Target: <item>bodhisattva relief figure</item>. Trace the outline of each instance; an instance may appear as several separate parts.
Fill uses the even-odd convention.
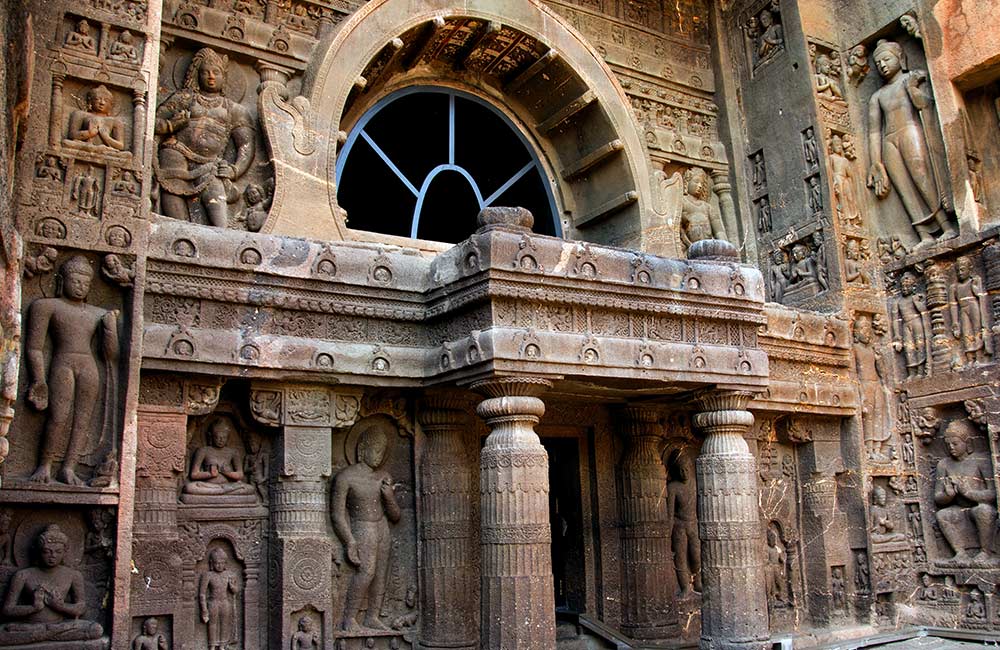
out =
[[[861,226],[861,217],[855,190],[855,180],[852,161],[846,154],[843,140],[840,135],[835,134],[830,138],[829,157],[833,190],[835,202],[835,209],[842,223],[857,226]]]
[[[335,532],[343,544],[345,559],[355,570],[346,594],[343,617],[340,627],[344,631],[383,630],[389,629],[379,618],[383,601],[390,564],[391,537],[389,524],[398,522],[402,512],[396,500],[392,478],[385,470],[380,469],[385,460],[388,444],[385,432],[374,426],[362,432],[357,444],[357,462],[340,471],[334,480],[332,495],[331,516]],[[366,596],[368,604],[362,626],[358,624],[356,618]]]
[[[812,169],[818,166],[819,158],[818,145],[815,136],[815,132],[813,127],[808,127],[805,132],[803,142],[803,151],[807,169]]]
[[[921,582],[922,586],[918,589],[918,599],[926,601],[938,601],[940,597],[938,586],[934,584],[930,575],[924,572],[921,576]]]
[[[783,47],[784,43],[783,38],[783,31],[781,25],[775,22],[773,14],[770,10],[766,9],[760,13],[759,18],[760,24],[762,31],[757,43],[757,48],[758,60],[763,61]]]
[[[771,264],[769,272],[770,277],[771,299],[775,302],[782,302],[785,291],[789,283],[790,267],[787,254],[782,248],[775,248],[771,254]]]
[[[944,184],[944,162],[936,160],[928,145],[927,133],[936,128],[931,113],[932,94],[927,86],[927,73],[919,70],[908,72],[902,47],[897,42],[880,40],[874,52],[874,62],[886,84],[873,94],[869,102],[869,148],[872,162],[867,183],[879,199],[887,198],[890,188],[895,189],[920,240],[918,245],[925,246],[936,242],[933,233],[940,230],[942,240],[959,235],[949,220],[946,211],[947,199]]]
[[[243,455],[239,449],[227,446],[236,430],[228,417],[218,417],[209,425],[206,438],[209,444],[198,448],[193,454],[189,474],[189,480],[183,484],[181,501],[192,502],[205,500],[191,497],[210,497],[215,500],[243,503],[256,501],[256,489],[245,480]]]
[[[770,232],[772,225],[772,216],[771,209],[768,197],[764,196],[759,199],[757,206],[758,228],[761,233]]]
[[[673,469],[677,473],[667,486],[668,520],[672,522],[671,540],[680,598],[685,598],[702,591],[701,572],[701,552],[697,518],[697,492],[694,484],[692,461],[684,454],[680,454]]]
[[[0,625],[0,647],[61,642],[79,642],[99,639],[103,633],[103,627],[96,622],[80,620],[86,609],[84,578],[79,571],[63,564],[68,539],[57,524],[46,526],[36,539],[37,559],[34,565],[17,571],[12,578],[1,613],[8,622]]]
[[[815,59],[815,66],[816,72],[814,76],[815,80],[817,95],[828,99],[843,99],[843,92],[838,79],[834,72],[832,59],[825,54],[818,54]]]
[[[906,271],[899,281],[901,295],[893,300],[890,305],[890,319],[892,332],[893,348],[896,352],[903,352],[907,371],[907,378],[911,379],[926,374],[927,353],[926,348],[926,303],[923,295],[916,292],[917,278],[912,272]]]
[[[708,239],[726,239],[726,234],[721,221],[721,217],[714,209],[709,200],[711,191],[710,180],[707,173],[701,168],[693,167],[684,172],[685,191],[682,208],[680,234],[685,251],[693,242]]]
[[[870,285],[871,281],[862,265],[860,246],[859,241],[855,239],[848,239],[844,247],[845,262],[844,266],[845,274],[845,278],[849,284],[855,282],[865,285]]]
[[[100,85],[88,90],[86,94],[86,110],[75,110],[71,113],[68,133],[70,140],[96,146],[102,146],[121,151],[125,150],[125,125],[122,119],[111,114],[114,108],[114,97],[105,85]]]
[[[895,530],[895,523],[887,506],[887,495],[885,489],[880,486],[875,486],[872,490],[872,503],[870,511],[871,520],[870,533],[872,544],[879,544],[907,541],[905,533]]]
[[[141,633],[135,637],[132,642],[131,650],[168,650],[168,645],[165,636],[159,632],[159,625],[156,618],[150,617],[144,620],[142,626]]]
[[[814,282],[823,290],[828,289],[826,279],[820,271],[808,245],[800,242],[792,246],[792,260],[789,270],[789,286],[810,282]]]
[[[934,500],[938,508],[936,516],[940,530],[954,553],[953,560],[960,562],[972,560],[979,561],[989,560],[994,556],[993,547],[997,524],[996,493],[993,473],[988,459],[972,455],[971,438],[976,432],[974,426],[965,419],[953,421],[946,426],[943,437],[950,457],[941,459],[937,464]],[[973,559],[968,556],[968,549],[978,544],[979,552]],[[970,524],[975,533],[975,537],[968,534]]]
[[[758,151],[753,158],[752,186],[755,193],[766,191],[766,175],[765,162],[762,151]]]
[[[232,646],[238,642],[236,620],[240,587],[240,580],[236,573],[228,568],[227,554],[222,548],[216,547],[209,554],[209,568],[199,577],[198,598],[201,621],[207,625],[208,650],[231,650]]]
[[[105,362],[107,381],[112,379],[119,356],[118,310],[111,311],[86,303],[94,271],[85,257],[76,255],[62,264],[57,282],[63,288],[61,297],[36,299],[30,306],[27,332],[26,357],[31,379],[27,397],[33,407],[48,414],[40,442],[40,463],[29,480],[48,484],[52,479],[52,466],[60,458],[63,462],[56,479],[70,485],[85,485],[76,473],[77,464],[82,460],[88,440],[97,433],[93,419],[95,408],[103,400],[98,360],[92,348],[93,340],[98,339],[100,354]],[[46,365],[45,350],[47,341],[51,341],[51,359]],[[113,402],[104,404],[104,409],[113,409]]]
[[[90,23],[86,20],[80,20],[77,24],[75,30],[67,34],[64,45],[68,48],[79,50],[88,54],[96,54],[97,50],[96,42],[90,31]]]
[[[313,621],[307,616],[303,616],[298,619],[297,630],[292,637],[291,650],[320,650],[320,635],[315,631]]]
[[[986,293],[983,289],[981,279],[974,273],[971,257],[960,257],[955,264],[957,282],[949,285],[949,297],[953,335],[961,341],[966,364],[986,362],[992,355],[992,337],[985,317],[989,312]]]
[[[211,224],[217,227],[228,227],[228,204],[239,198],[232,182],[244,175],[253,160],[255,150],[252,118],[247,109],[223,95],[229,57],[219,55],[211,48],[203,48],[196,53],[187,72],[184,87],[174,93],[156,110],[155,133],[162,138],[156,163],[156,176],[161,188],[161,208],[166,215],[181,220],[189,220],[188,200],[193,197],[199,198]],[[231,142],[235,153],[235,160],[231,163],[223,156]]]
[[[90,217],[94,218],[98,217],[100,201],[100,183],[88,166],[74,179],[71,190],[70,198],[76,201],[77,207],[77,216]]]
[[[887,447],[891,434],[891,428],[887,425],[885,397],[881,388],[881,378],[885,376],[884,362],[880,351],[874,343],[874,334],[871,318],[865,314],[861,314],[856,317],[853,328],[854,344],[852,348],[862,408],[862,426],[868,459],[878,462],[888,461]]]
[[[787,552],[777,532],[773,527],[769,527],[767,534],[767,589],[770,602],[774,605],[784,605],[788,603],[787,592]]]

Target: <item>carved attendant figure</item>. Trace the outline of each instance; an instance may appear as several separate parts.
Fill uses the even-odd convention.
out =
[[[830,99],[843,99],[843,93],[838,80],[833,74],[833,67],[831,59],[825,54],[818,54],[815,59],[815,64],[816,72],[815,77],[816,91],[818,96]]]
[[[829,157],[834,197],[836,201],[835,208],[842,221],[847,224],[854,225],[860,225],[861,217],[855,192],[855,181],[852,169],[852,162],[845,154],[845,148],[842,138],[835,134],[830,138]]]
[[[228,418],[219,417],[208,427],[208,437],[210,444],[197,449],[193,455],[189,474],[190,480],[183,485],[183,492],[192,495],[208,495],[224,497],[228,496],[257,495],[254,487],[245,482],[245,475],[243,471],[243,457],[239,450],[227,446],[235,427]]]
[[[784,292],[788,285],[790,270],[787,255],[784,250],[780,248],[775,248],[771,254],[770,279],[771,294],[771,299],[776,302],[781,302],[784,296]]]
[[[161,188],[161,207],[167,216],[184,220],[189,218],[187,200],[191,197],[199,197],[212,226],[224,227],[228,225],[228,203],[236,200],[237,195],[232,183],[246,172],[254,157],[254,133],[251,117],[247,109],[223,95],[228,59],[209,48],[203,48],[196,53],[187,72],[184,88],[173,93],[157,110],[155,132],[162,138],[156,168],[156,175]],[[235,160],[231,163],[223,157],[231,141],[235,152]]]
[[[667,485],[668,521],[672,521],[671,539],[680,598],[688,597],[702,590],[701,573],[701,552],[697,518],[697,492],[693,481],[691,462],[684,453],[678,457],[675,467],[676,475]]]
[[[84,578],[80,572],[62,564],[69,538],[54,524],[45,528],[37,538],[38,564],[17,571],[11,580],[1,613],[10,622],[0,625],[0,646],[5,646],[95,640],[103,635],[103,627],[95,622],[79,620],[86,610]]]
[[[966,363],[984,362],[992,353],[992,338],[984,318],[989,312],[986,301],[987,295],[983,289],[981,280],[972,270],[972,260],[968,257],[960,257],[955,264],[957,282],[953,285],[949,285],[949,298],[953,332],[954,336],[962,341]]]
[[[320,650],[320,636],[313,628],[313,621],[307,616],[301,616],[298,621],[298,630],[292,636],[291,650]]]
[[[726,234],[720,217],[709,201],[710,192],[709,177],[702,168],[690,168],[684,173],[685,189],[682,211],[680,233],[685,250],[695,241],[714,238],[719,239],[726,239]]]
[[[787,552],[775,529],[771,526],[767,532],[767,540],[768,548],[767,555],[768,559],[767,566],[767,586],[769,598],[774,605],[787,604],[786,590],[787,586]]]
[[[345,630],[360,630],[356,617],[365,597],[369,600],[363,626],[368,629],[383,630],[388,629],[379,618],[386,587],[390,560],[391,540],[389,524],[398,522],[402,514],[396,499],[391,475],[380,469],[385,459],[388,443],[385,432],[375,426],[362,432],[357,444],[357,462],[338,473],[334,481],[332,497],[332,521],[337,535],[344,545],[346,560],[356,569],[347,592],[341,628]]]
[[[760,23],[763,30],[759,39],[757,51],[759,60],[762,61],[783,47],[783,32],[780,24],[775,23],[773,15],[770,10],[766,9],[761,12],[759,17]]]
[[[78,216],[93,217],[98,217],[100,198],[100,185],[98,180],[91,172],[90,168],[88,167],[74,179],[70,197],[77,201]]]
[[[78,22],[75,30],[67,34],[64,45],[68,48],[79,50],[88,54],[96,54],[97,47],[95,39],[90,33],[90,26],[88,21],[83,19]]]
[[[803,148],[804,156],[806,163],[808,169],[812,169],[818,166],[819,157],[817,144],[813,127],[808,127],[804,133]]]
[[[955,554],[953,559],[957,561],[968,561],[967,549],[977,542],[980,550],[975,560],[982,561],[992,557],[995,531],[997,525],[996,494],[993,474],[988,459],[971,455],[970,437],[975,433],[973,425],[966,420],[954,420],[945,428],[944,440],[951,458],[942,458],[937,465],[934,499],[938,507],[937,519],[940,530]],[[970,522],[977,534],[977,539],[973,539],[965,532]]]
[[[848,239],[844,247],[845,261],[844,267],[845,271],[845,277],[848,283],[858,282],[863,285],[870,285],[870,279],[861,264],[860,246],[858,240],[854,239]]]
[[[886,505],[887,499],[885,489],[880,486],[876,486],[872,489],[871,522],[870,532],[872,543],[877,544],[906,541],[906,535],[902,532],[895,531],[895,524]]]
[[[886,83],[873,94],[869,102],[869,146],[872,163],[867,183],[879,198],[886,198],[891,187],[895,188],[920,239],[921,246],[934,243],[933,231],[942,230],[942,238],[956,237],[958,233],[947,218],[942,164],[933,158],[926,135],[933,126],[930,110],[932,95],[926,87],[927,75],[925,71],[907,71],[902,47],[898,43],[880,40],[874,52],[875,64]]]
[[[125,150],[125,128],[124,121],[120,118],[112,115],[114,100],[112,93],[103,84],[88,90],[86,96],[87,110],[75,110],[71,113],[69,127],[69,139],[95,146],[105,146],[120,151]]]
[[[923,295],[915,292],[917,279],[913,272],[906,271],[899,281],[901,295],[891,302],[890,313],[893,342],[893,349],[904,354],[908,379],[925,374],[926,352],[925,320],[926,306]]]
[[[86,303],[94,271],[85,257],[75,255],[65,262],[60,269],[62,297],[36,299],[30,307],[26,349],[26,356],[31,378],[27,399],[37,410],[48,410],[49,414],[41,440],[41,459],[38,467],[31,477],[32,481],[48,483],[52,480],[52,465],[61,456],[63,463],[58,478],[62,482],[74,485],[84,485],[75,473],[76,465],[81,459],[88,436],[96,432],[92,420],[95,407],[101,400],[98,364],[92,349],[92,343],[97,336],[110,380],[118,359],[119,349],[117,325],[118,310],[108,311]],[[47,373],[44,352],[47,339],[51,339],[52,354]],[[106,403],[104,409],[114,408],[111,403]]]
[[[239,579],[233,571],[227,569],[227,554],[222,548],[216,547],[209,554],[209,569],[199,578],[198,597],[201,619],[207,626],[208,650],[230,650],[230,646],[237,642],[236,616],[238,595],[240,590]]]

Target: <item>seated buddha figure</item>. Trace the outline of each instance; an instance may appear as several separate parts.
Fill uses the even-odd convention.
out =
[[[256,489],[247,482],[243,470],[243,455],[239,449],[227,446],[235,429],[231,421],[225,417],[219,417],[209,425],[207,433],[208,444],[197,449],[193,454],[188,479],[183,485],[181,499],[184,503],[199,503],[225,501],[237,504],[257,503]]]

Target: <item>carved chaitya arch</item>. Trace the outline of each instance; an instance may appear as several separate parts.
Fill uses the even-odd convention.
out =
[[[594,150],[581,150],[573,138],[561,137],[546,118],[559,118],[559,109],[555,115],[521,115],[522,121],[550,134],[534,138],[549,160],[559,212],[572,215],[570,226],[578,230],[578,237],[603,242],[637,245],[647,209],[650,173],[641,138],[623,90],[596,50],[558,14],[535,0],[498,3],[481,0],[463,3],[460,11],[444,0],[423,3],[417,8],[401,0],[384,0],[367,3],[339,27],[326,51],[316,58],[317,63],[306,72],[303,87],[317,131],[327,136],[310,156],[288,147],[273,146],[283,135],[269,133],[276,162],[276,198],[265,231],[286,234],[329,237],[335,233],[344,238],[360,238],[343,227],[343,212],[336,200],[335,170],[338,140],[343,134],[345,114],[353,90],[364,87],[364,73],[382,52],[407,31],[459,16],[518,30],[551,50],[548,56],[571,70],[585,91],[579,99],[566,98],[570,115],[575,101],[585,101],[588,130],[591,120],[600,123],[603,143],[614,160],[599,171],[605,181],[599,194],[573,174],[575,169],[601,152],[602,143],[594,143]],[[294,185],[296,200],[295,207],[281,198]],[[523,65],[508,76],[508,80],[523,71]]]

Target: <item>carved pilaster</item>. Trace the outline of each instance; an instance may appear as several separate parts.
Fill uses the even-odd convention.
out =
[[[706,435],[696,464],[699,530],[702,552],[702,579],[703,585],[701,647],[706,650],[757,650],[766,647],[769,626],[759,545],[758,494],[755,459],[743,437],[754,422],[753,415],[745,409],[751,393],[729,391],[704,393],[699,399],[700,411],[694,417],[694,426]]]
[[[134,536],[139,537],[154,537],[160,539],[177,538],[177,481],[184,469],[187,429],[187,416],[184,412],[152,410],[140,407],[137,413],[137,428],[140,433],[137,451]]]
[[[662,431],[657,410],[640,407],[627,407],[623,413],[621,431],[627,446],[620,468],[619,498],[622,518],[623,616],[622,631],[634,639],[661,639],[675,634],[676,615],[675,600],[676,580],[673,562],[666,496],[667,475],[660,454]]]
[[[727,237],[732,241],[739,241],[740,237],[732,194],[732,187],[729,178],[728,171],[713,171],[711,175],[713,183],[713,191],[718,197],[721,216],[726,232]]]
[[[473,524],[474,475],[465,440],[472,425],[462,402],[433,395],[424,401],[418,417],[426,438],[426,446],[421,457],[421,568],[423,585],[421,615],[421,648],[458,648],[470,650],[478,647],[478,629],[475,606],[478,591]]]
[[[548,461],[546,452],[533,428],[545,411],[544,403],[537,396],[552,384],[546,380],[537,378],[498,378],[477,383],[472,388],[488,397],[476,409],[491,429],[481,452],[480,480],[482,577],[481,582],[481,648],[491,650],[549,650],[555,647],[555,616],[548,505]]]

